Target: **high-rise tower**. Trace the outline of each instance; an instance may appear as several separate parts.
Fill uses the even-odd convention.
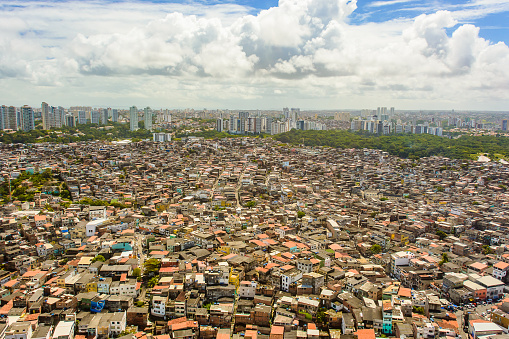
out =
[[[130,130],[133,131],[138,130],[138,110],[136,106],[132,106],[131,108],[130,106]]]

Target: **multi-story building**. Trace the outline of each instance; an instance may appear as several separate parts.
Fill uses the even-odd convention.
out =
[[[34,113],[32,107],[28,106],[29,105],[25,105],[21,108],[22,116],[22,127],[23,131],[30,131],[34,129],[35,129]]]
[[[78,112],[78,124],[86,124],[87,121],[86,116],[86,111],[81,111],[83,110],[79,111]]]
[[[132,106],[131,108],[130,106],[130,130],[133,131],[138,130],[138,110],[136,106]]]
[[[9,107],[5,105],[1,107],[1,112],[3,123],[3,129],[7,129],[16,130],[20,127],[17,117],[17,111],[15,107],[13,106],[9,106]]]
[[[223,120],[224,119],[220,118],[216,120],[216,129],[218,132],[222,132],[223,130]]]
[[[118,111],[119,110],[115,109],[110,110],[112,111],[112,122],[118,122]]]
[[[69,127],[75,127],[75,117],[71,114],[69,114],[65,116],[65,125]]]
[[[171,141],[171,134],[169,133],[153,133],[153,141],[156,142],[167,142]]]
[[[42,102],[41,107],[42,126],[44,130],[49,130],[51,127],[51,119],[50,115],[52,115],[52,110],[49,105],[45,102]]]
[[[166,307],[167,301],[168,301],[166,297],[158,296],[154,296],[152,300],[152,304],[151,313],[153,316],[160,317],[164,317],[166,313]]]
[[[302,271],[298,270],[296,267],[285,272],[281,272],[281,290],[287,292],[289,291],[290,285],[298,281],[302,278]]]
[[[494,265],[493,266],[493,271],[492,276],[497,279],[504,282],[507,282],[508,280],[509,263],[508,263],[501,261]]]
[[[144,128],[147,130],[152,130],[152,120],[153,112],[151,108],[149,107],[145,107],[144,110]]]
[[[7,106],[3,105],[1,106],[0,107],[0,130],[1,130],[5,129],[4,124],[5,119],[6,121],[7,115],[7,110],[8,112]]]
[[[238,115],[239,117],[239,125],[237,131],[241,134],[245,134],[246,130],[246,124],[249,117],[249,112],[241,111],[240,111]]]
[[[101,120],[101,124],[102,124],[106,125],[108,123],[109,115],[109,109],[102,109]]]
[[[91,113],[91,123],[94,124],[99,124],[100,122],[100,117],[101,115],[99,111],[97,110],[93,110]]]

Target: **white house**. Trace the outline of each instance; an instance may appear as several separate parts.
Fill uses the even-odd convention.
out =
[[[291,284],[296,282],[302,278],[302,272],[296,268],[293,268],[285,272],[281,273],[281,290],[287,292],[289,291],[289,287]]]
[[[37,243],[36,246],[37,253],[39,257],[45,257],[49,254],[52,254],[53,252],[53,245],[49,243]]]
[[[167,299],[166,297],[154,296],[152,302],[151,314],[158,317],[165,317]]]
[[[111,283],[110,288],[110,294],[113,295],[121,295],[126,296],[137,297],[138,293],[137,287],[137,283],[136,279],[130,279],[124,282],[114,281],[116,282]]]
[[[496,279],[503,281],[504,281],[508,271],[509,271],[509,263],[508,263],[501,261],[494,265],[493,266],[493,271],[492,276]]]
[[[32,337],[32,327],[30,323],[31,322],[15,322],[11,324],[10,324],[7,329],[5,333],[5,339],[31,339]]]
[[[111,317],[109,323],[109,333],[108,337],[110,338],[118,336],[120,333],[126,329],[126,313],[125,311],[123,312],[115,312]]]
[[[97,227],[101,226],[105,221],[106,223],[106,219],[97,219],[87,223],[86,228],[86,236],[89,237],[90,237],[96,234],[95,233],[97,229]]]
[[[239,296],[243,298],[254,298],[256,292],[257,282],[255,281],[241,281],[239,287]]]
[[[502,298],[503,296],[503,291],[505,284],[499,280],[494,278],[490,276],[484,276],[476,280],[477,283],[486,288],[487,292],[486,295],[488,300],[489,299],[495,299]]]

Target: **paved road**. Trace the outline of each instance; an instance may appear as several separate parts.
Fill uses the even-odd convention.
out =
[[[469,312],[473,314],[477,314],[478,316],[482,318],[482,313],[483,313],[492,308],[493,304],[488,304],[486,305],[479,305],[475,308],[464,308],[464,310],[460,310],[455,313],[458,322],[460,333],[463,339],[469,338],[468,337],[468,336],[464,331],[463,333],[464,314]],[[484,319],[490,320],[490,315],[486,313],[486,317]]]

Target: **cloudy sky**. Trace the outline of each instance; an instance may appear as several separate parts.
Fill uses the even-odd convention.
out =
[[[394,106],[398,109],[444,109],[509,110],[509,0],[278,0],[197,0],[109,1],[87,0],[22,1],[0,0],[0,104],[39,106],[41,101],[63,106],[78,105],[125,107],[133,105],[160,108],[280,109],[287,106],[309,109],[355,109]]]

